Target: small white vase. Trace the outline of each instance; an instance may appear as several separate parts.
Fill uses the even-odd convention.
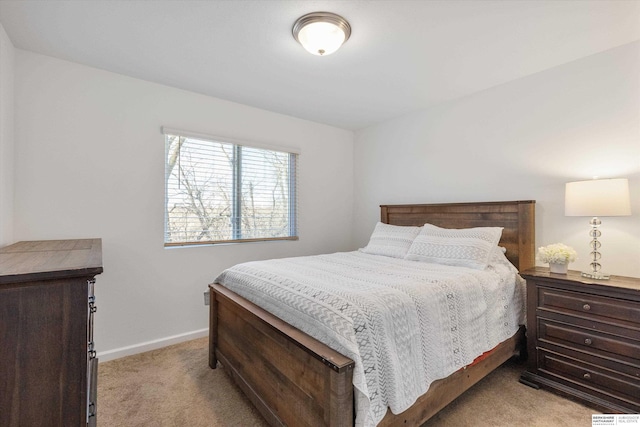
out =
[[[550,271],[551,273],[562,274],[567,274],[568,268],[568,264],[549,263]]]

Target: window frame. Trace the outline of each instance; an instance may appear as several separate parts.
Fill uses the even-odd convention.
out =
[[[164,185],[165,201],[164,205],[163,240],[165,248],[258,242],[279,241],[299,241],[298,224],[298,169],[300,150],[295,148],[269,144],[255,143],[243,141],[232,138],[222,137],[162,127],[165,147],[164,156],[165,165],[164,170],[165,180]],[[215,240],[183,241],[167,242],[168,233],[167,229],[169,224],[168,203],[169,192],[168,187],[169,179],[167,173],[167,139],[170,135],[182,138],[190,138],[202,141],[232,145],[234,154],[232,176],[233,180],[232,187],[232,213],[229,219],[231,227],[231,239]],[[287,197],[289,201],[287,210],[288,224],[287,222],[288,236],[270,237],[242,238],[242,219],[247,217],[242,215],[242,174],[241,159],[243,147],[288,154],[288,179],[286,183],[288,191]]]

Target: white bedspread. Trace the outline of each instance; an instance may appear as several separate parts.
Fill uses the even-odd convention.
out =
[[[355,361],[353,381],[356,398],[356,426],[374,426],[384,417],[388,406],[396,415],[411,406],[419,396],[426,392],[433,381],[443,378],[469,364],[478,356],[513,335],[524,321],[524,285],[514,268],[497,249],[495,261],[484,271],[419,262],[354,252],[244,263],[224,271],[216,281]]]

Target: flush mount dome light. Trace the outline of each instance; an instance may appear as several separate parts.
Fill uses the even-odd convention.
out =
[[[341,45],[349,39],[351,32],[351,28],[348,22],[340,16],[329,12],[313,12],[300,17],[293,26],[293,36],[306,50],[315,55],[322,56],[328,55],[338,50]]]

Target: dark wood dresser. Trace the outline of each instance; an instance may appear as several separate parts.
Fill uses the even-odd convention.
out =
[[[93,318],[95,310],[94,277],[103,271],[100,239],[84,239],[80,240],[26,241],[0,248],[0,426],[47,426],[92,426],[96,424],[96,410],[97,362],[93,341]]]
[[[520,274],[527,280],[527,329],[528,367],[521,377],[521,382],[536,387],[542,387],[578,400],[606,413],[640,413],[640,279],[612,275],[610,280],[595,280],[584,278],[576,271],[569,271],[567,275],[550,273],[548,269],[537,267]]]

